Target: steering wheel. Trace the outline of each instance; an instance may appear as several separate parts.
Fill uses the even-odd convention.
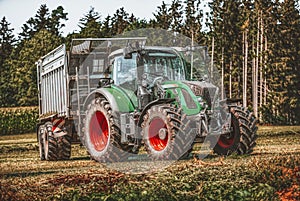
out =
[[[152,84],[155,85],[158,81],[162,82],[165,78],[164,76],[158,76],[160,77],[156,77],[153,81]]]
[[[162,82],[164,80],[168,80],[168,77],[165,76],[160,74],[146,72],[143,74],[148,75],[150,75],[151,78],[153,78],[153,81],[151,82],[147,88],[149,89],[155,86],[159,81]],[[144,79],[148,81],[149,84],[150,80],[152,80],[152,79],[148,79],[149,77],[147,76],[142,79]]]
[[[154,87],[158,82],[162,82],[165,78],[164,76],[160,76],[158,77],[157,77],[153,80],[151,84],[148,85],[150,86],[146,87],[149,89]]]

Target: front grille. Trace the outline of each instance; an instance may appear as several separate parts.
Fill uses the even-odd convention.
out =
[[[202,98],[207,104],[209,108],[211,108],[217,91],[217,87],[209,83],[205,82],[188,82],[185,84],[187,84],[195,95]]]
[[[192,90],[193,93],[197,96],[202,96],[203,94],[203,88],[200,87],[196,85],[189,85],[191,90]]]

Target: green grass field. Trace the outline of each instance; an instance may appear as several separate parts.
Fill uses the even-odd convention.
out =
[[[300,200],[300,127],[260,127],[257,145],[253,154],[245,156],[234,155],[226,158],[220,157],[212,153],[202,161],[192,157],[187,160],[178,161],[163,169],[159,169],[159,162],[131,161],[112,165],[128,169],[133,169],[137,167],[151,167],[154,172],[132,174],[116,171],[90,159],[84,147],[77,144],[72,146],[72,160],[52,162],[39,160],[37,143],[35,134],[29,134],[5,136],[0,136],[0,200],[256,200]],[[198,154],[199,144],[192,153]]]

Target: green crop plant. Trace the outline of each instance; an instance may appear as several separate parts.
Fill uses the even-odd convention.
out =
[[[38,108],[36,107],[20,107],[16,108],[1,108],[0,111],[0,135],[20,134],[25,133],[34,132],[35,130],[36,125],[38,117]]]

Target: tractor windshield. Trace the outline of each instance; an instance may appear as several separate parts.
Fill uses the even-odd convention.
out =
[[[126,89],[135,90],[137,86],[137,78],[140,78],[145,75],[150,83],[157,77],[162,77],[166,80],[185,80],[185,70],[184,63],[179,55],[174,51],[160,51],[156,50],[146,49],[142,54],[132,53],[132,56],[129,60],[122,55],[115,57],[113,63],[114,70],[113,71],[113,79],[115,84],[122,87]]]
[[[143,57],[144,73],[146,73],[155,76],[161,76],[168,80],[185,80],[185,75],[183,63],[181,59],[177,54],[169,52],[150,52],[145,56]]]

